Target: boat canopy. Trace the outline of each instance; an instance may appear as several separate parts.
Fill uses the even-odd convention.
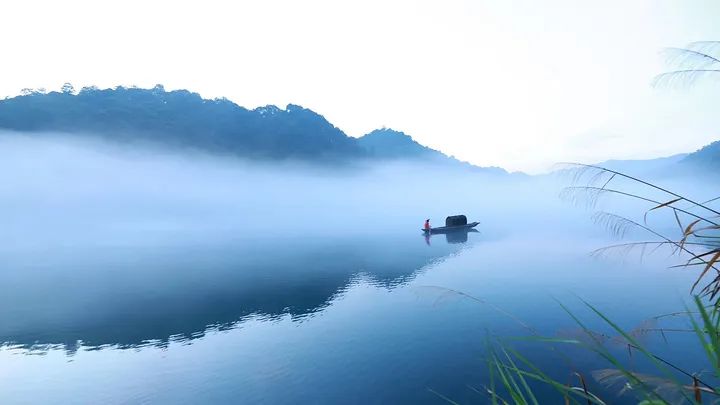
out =
[[[453,216],[448,216],[445,223],[447,227],[460,226],[468,225],[467,224],[467,217],[464,215],[455,215]]]

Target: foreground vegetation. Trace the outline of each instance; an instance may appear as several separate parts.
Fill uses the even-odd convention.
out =
[[[625,330],[588,302],[584,305],[613,331],[613,336],[591,330],[582,319],[563,305],[559,304],[579,327],[579,335],[572,337],[544,337],[533,334],[529,339],[542,343],[547,350],[555,350],[561,357],[566,345],[574,346],[599,357],[607,363],[607,368],[585,373],[573,370],[567,371],[576,383],[563,382],[549,375],[520,352],[513,349],[507,340],[490,342],[490,352],[487,363],[490,379],[484,390],[494,404],[541,404],[535,391],[540,383],[557,390],[558,402],[588,404],[608,404],[617,398],[603,398],[589,388],[588,378],[592,376],[595,381],[621,395],[632,395],[642,404],[714,403],[720,399],[720,272],[717,267],[720,257],[719,212],[711,205],[716,199],[701,202],[629,175],[596,166],[575,164],[568,168],[576,185],[564,189],[563,196],[571,200],[595,206],[603,196],[612,195],[649,204],[641,222],[613,213],[600,211],[595,214],[594,219],[620,237],[638,229],[651,237],[647,240],[627,242],[599,249],[595,254],[606,254],[613,251],[625,254],[638,249],[643,255],[648,247],[654,250],[669,248],[682,259],[676,267],[696,270],[697,277],[690,289],[694,295],[693,306],[677,313],[658,316],[654,320],[670,316],[687,319],[688,328],[658,328],[653,325],[645,325],[633,330]],[[686,370],[670,362],[644,345],[640,337],[652,333],[661,334],[663,338],[672,333],[692,333],[706,357],[694,370]],[[648,217],[660,211],[667,211],[676,222],[677,230],[672,236],[648,226]],[[636,358],[630,362],[616,354],[609,343],[626,347],[629,358]],[[644,360],[645,368],[654,372],[639,372],[633,365],[640,363],[638,357]]]
[[[530,337],[523,339],[538,342],[544,350],[555,351],[559,357],[566,357],[568,347],[580,349],[584,355],[598,356],[608,366],[589,372],[568,369],[564,381],[537,366],[526,354],[513,348],[510,339],[490,339],[486,362],[490,380],[478,392],[494,404],[533,404],[548,403],[547,387],[557,394],[552,403],[581,404],[608,404],[617,402],[617,395],[607,399],[607,391],[634,398],[639,405],[720,403],[720,260],[720,209],[713,207],[720,197],[702,201],[618,171],[592,165],[570,164],[565,170],[573,177],[573,185],[564,189],[563,196],[574,202],[581,202],[593,207],[605,196],[614,196],[646,205],[642,220],[635,220],[617,213],[599,211],[593,218],[621,238],[638,230],[649,238],[601,248],[594,253],[599,256],[614,252],[625,254],[638,250],[642,257],[649,247],[652,251],[668,249],[680,259],[675,267],[696,272],[695,282],[689,287],[694,300],[691,305],[679,312],[657,316],[654,321],[668,316],[686,320],[687,328],[658,328],[653,325],[644,325],[633,330],[624,329],[590,303],[584,303],[590,312],[614,333],[608,334],[591,330],[587,323],[561,303],[561,307],[577,325],[580,333],[572,337],[542,337],[531,331]],[[713,51],[720,49],[720,42],[697,42],[689,45],[687,49],[669,49],[665,52],[679,68],[656,77],[655,86],[689,85],[704,77],[720,74],[720,59],[713,56]],[[647,334],[659,334],[664,339],[672,333],[693,334],[696,347],[677,347],[684,354],[696,348],[705,355],[698,356],[691,370],[683,368],[651,350],[640,338]],[[649,225],[648,218],[663,212],[676,226],[673,232]],[[610,343],[624,347],[630,360],[620,356]],[[590,377],[605,388],[601,392],[590,387]],[[712,156],[713,161],[720,161],[720,156]]]

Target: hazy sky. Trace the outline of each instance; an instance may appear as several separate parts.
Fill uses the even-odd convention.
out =
[[[646,158],[693,150],[720,137],[720,116],[715,109],[720,98],[717,84],[679,91],[651,89],[649,81],[666,67],[657,52],[663,47],[680,46],[692,41],[720,39],[720,1],[631,0],[594,2],[571,0],[340,1],[336,0],[202,1],[28,1],[4,2],[0,9],[0,96],[16,95],[23,87],[57,89],[66,81],[77,86],[153,85],[161,82],[167,89],[186,88],[208,97],[226,97],[244,106],[300,104],[318,112],[353,137],[383,126],[403,130],[422,143],[480,165],[499,165],[513,170],[542,171],[557,161],[597,161],[613,158]]]

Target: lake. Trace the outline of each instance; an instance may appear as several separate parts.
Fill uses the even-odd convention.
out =
[[[646,262],[593,259],[587,253],[608,242],[598,237],[577,238],[549,232],[490,235],[481,228],[479,233],[469,233],[465,243],[451,243],[441,234],[427,240],[412,228],[404,233],[266,238],[229,238],[222,244],[163,245],[150,248],[130,244],[87,248],[77,246],[3,259],[3,295],[0,299],[0,337],[5,343],[0,353],[0,392],[4,403],[399,403],[443,403],[430,389],[464,403],[486,403],[486,399],[466,386],[480,387],[487,376],[483,355],[488,333],[514,337],[528,333],[507,312],[548,335],[574,326],[555,299],[581,311],[580,296],[628,327],[652,316],[681,309],[692,277],[681,272],[665,270],[659,259]],[[489,306],[450,291],[452,290],[484,300]],[[554,355],[548,354],[546,366],[555,368]],[[542,364],[543,356],[533,355]]]
[[[488,377],[486,357],[489,339],[501,338],[560,379],[572,381],[572,371],[584,372],[593,388],[614,403],[635,403],[593,382],[587,372],[608,366],[587,352],[512,339],[534,333],[551,336],[574,334],[578,326],[560,307],[561,302],[594,329],[613,332],[581,302],[582,298],[628,329],[654,316],[684,309],[694,272],[667,269],[679,259],[660,253],[641,261],[633,256],[592,257],[591,251],[616,242],[590,220],[590,212],[557,199],[564,182],[539,178],[498,177],[430,171],[424,166],[399,165],[356,171],[257,167],[227,160],[100,149],[70,143],[44,144],[29,140],[2,144],[11,158],[0,163],[0,279],[0,398],[2,403],[234,403],[443,403],[438,393],[461,403],[487,403],[482,388]],[[691,334],[667,335],[668,343],[654,334],[642,336],[668,359],[694,370],[697,357]],[[425,217],[436,223],[457,212],[482,222],[476,232],[449,238],[436,234],[428,240],[419,232]],[[557,404],[557,396],[541,388],[541,400]],[[627,347],[611,348],[620,356],[627,356]]]

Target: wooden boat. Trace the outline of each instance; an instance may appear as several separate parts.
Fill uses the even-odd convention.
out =
[[[465,232],[470,231],[480,223],[478,222],[473,222],[464,225],[439,227],[431,228],[430,230],[422,229],[423,233],[436,234],[443,234],[455,232]]]

